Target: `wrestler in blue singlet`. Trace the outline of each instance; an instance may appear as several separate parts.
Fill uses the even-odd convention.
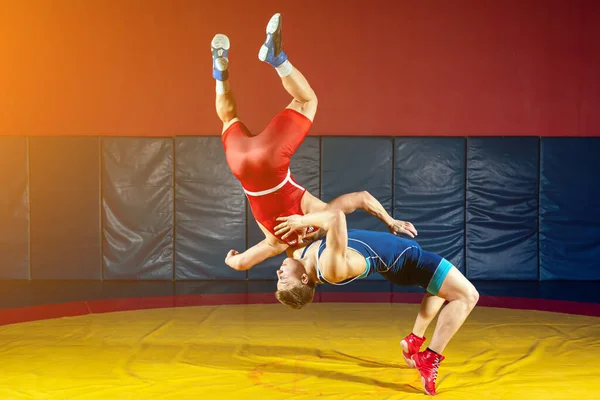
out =
[[[348,249],[359,253],[366,259],[366,269],[361,275],[339,283],[328,282],[323,276],[320,270],[318,261],[321,254],[326,247],[326,237],[322,240],[318,250],[317,263],[317,273],[319,281],[338,285],[343,285],[355,280],[364,278],[374,273],[379,273],[392,283],[403,286],[419,286],[436,296],[449,270],[454,266],[450,262],[436,254],[423,250],[417,242],[396,236],[390,233],[352,229],[348,229]],[[309,246],[302,253],[303,258]]]

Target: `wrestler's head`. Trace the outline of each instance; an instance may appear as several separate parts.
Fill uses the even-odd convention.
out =
[[[286,258],[277,272],[278,279],[277,288],[275,295],[279,302],[294,309],[299,309],[312,302],[316,286],[316,282],[312,281],[301,262],[292,258]]]

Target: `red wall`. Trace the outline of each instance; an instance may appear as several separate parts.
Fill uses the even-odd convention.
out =
[[[240,0],[218,1],[186,0],[32,0],[0,5],[0,134],[41,135],[208,135],[220,133],[220,124],[214,111],[214,82],[211,76],[210,40],[217,31],[229,34],[233,46],[230,55],[231,81],[241,116],[252,130],[261,129],[289,100],[275,72],[256,58],[264,36],[264,26],[274,11],[284,14],[284,43],[291,60],[308,78],[321,100],[312,135],[548,135],[597,136],[600,129],[600,2],[592,0],[352,0]]]

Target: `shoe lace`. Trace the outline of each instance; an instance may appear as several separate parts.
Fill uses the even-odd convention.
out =
[[[432,364],[433,364],[433,368],[432,381],[435,385],[437,378],[438,374],[438,370],[440,362],[440,359],[435,359]]]

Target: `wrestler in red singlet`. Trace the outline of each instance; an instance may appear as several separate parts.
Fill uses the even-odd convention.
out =
[[[222,140],[225,151],[227,162],[233,174],[241,183],[249,201],[255,219],[275,236],[274,227],[280,223],[275,220],[279,217],[297,214],[302,216],[301,200],[306,190],[294,181],[289,169],[291,158],[308,133],[312,123],[307,117],[300,113],[291,109],[286,109],[275,117],[263,131],[257,135],[252,135],[243,123],[239,121],[232,124],[222,135]],[[288,244],[293,245],[297,244],[297,233],[285,239]],[[308,233],[313,231],[315,227],[310,227]]]

